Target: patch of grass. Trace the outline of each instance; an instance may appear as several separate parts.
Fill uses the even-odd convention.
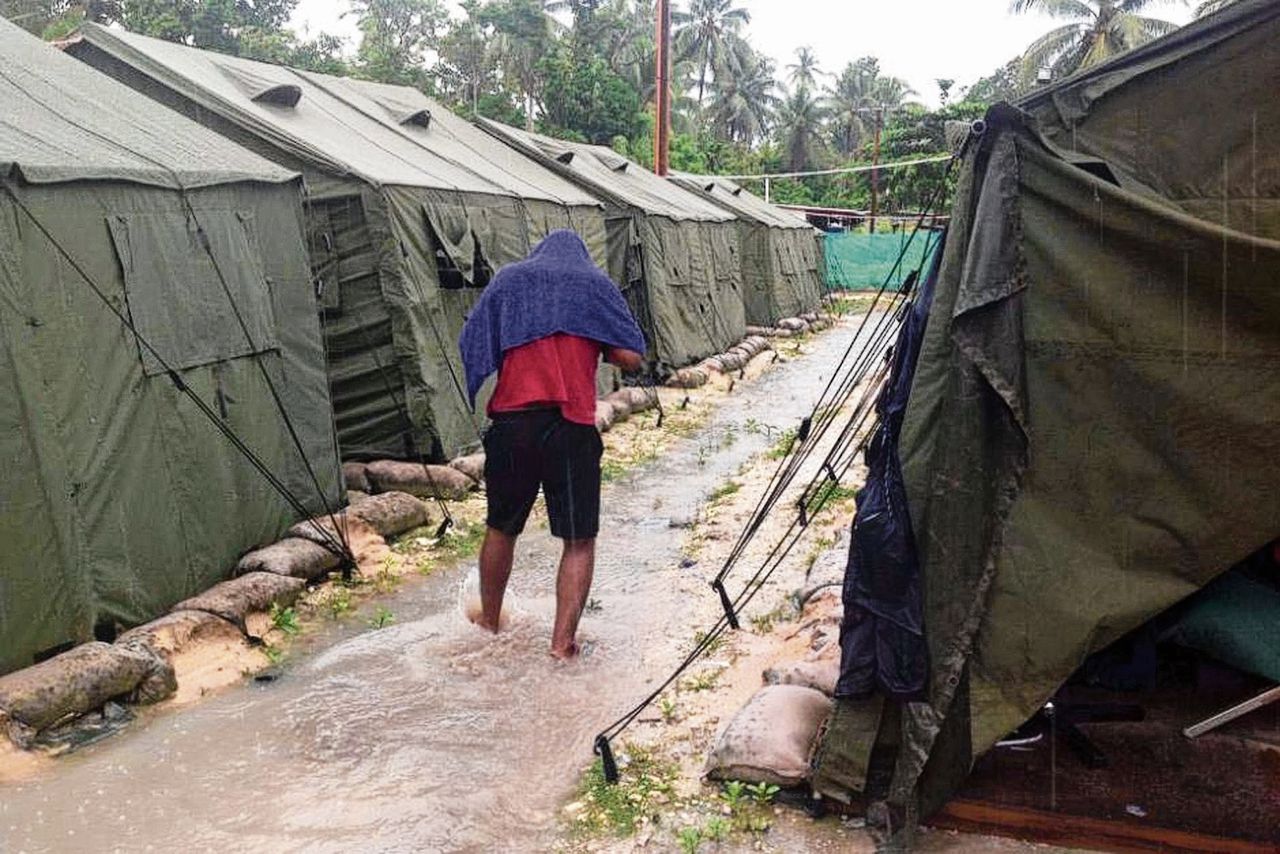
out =
[[[268,660],[273,665],[278,665],[283,661],[285,654],[283,650],[273,645],[268,644],[261,647],[263,653]]]
[[[608,833],[618,837],[627,837],[635,832],[643,818],[652,813],[659,804],[668,802],[674,796],[674,786],[679,770],[673,763],[660,761],[651,750],[628,744],[619,754],[626,754],[630,760],[616,785],[605,782],[601,761],[597,759],[588,771],[579,792],[579,800],[584,807],[574,818],[574,831],[586,834]]]
[[[671,723],[675,720],[677,709],[677,704],[673,699],[663,696],[659,701],[659,708],[662,718],[665,723]]]
[[[465,560],[476,556],[479,552],[486,533],[485,526],[477,524],[469,524],[458,522],[454,527],[450,528],[437,544],[437,549],[441,556],[448,560]]]
[[[782,432],[771,448],[766,452],[766,456],[770,459],[777,460],[783,459],[789,455],[798,437],[798,433],[796,428],[788,428]]]
[[[393,559],[388,556],[373,578],[373,585],[377,592],[384,594],[392,592],[400,586],[402,579],[393,571]]]
[[[270,612],[270,618],[273,626],[288,636],[296,636],[300,630],[297,612],[293,607],[281,608],[279,603],[273,603]]]
[[[373,617],[368,621],[368,625],[372,628],[377,629],[381,629],[394,623],[396,619],[393,613],[383,605],[379,605]]]
[[[807,574],[812,569],[816,562],[823,553],[834,546],[836,542],[835,537],[825,536],[815,541],[809,553],[806,557],[805,568]]]
[[[764,635],[771,633],[775,627],[777,623],[785,619],[786,615],[786,606],[780,606],[767,613],[751,617],[750,619],[753,629],[757,634]]]
[[[707,691],[714,689],[717,685],[723,671],[718,669],[713,670],[708,670],[694,676],[687,677],[680,683],[682,689],[691,692]]]
[[[694,826],[686,826],[680,830],[677,836],[677,841],[680,847],[681,854],[696,854],[703,840],[702,828]]]
[[[834,481],[828,479],[810,496],[806,506],[810,518],[816,517],[824,510],[856,497],[857,491],[851,487],[845,487]]]
[[[727,499],[741,490],[741,484],[735,481],[728,481],[712,491],[709,499],[709,503],[714,505]]]
[[[601,469],[601,477],[602,483],[610,483],[619,480],[625,475],[629,467],[616,460],[609,459],[602,462]]]
[[[354,610],[355,606],[352,600],[350,588],[342,584],[334,584],[326,603],[331,620],[337,620],[346,614]]]
[[[725,645],[728,641],[728,637],[725,633],[721,633],[708,643],[703,653],[707,655],[712,655],[724,648]],[[703,643],[707,636],[706,632],[699,630],[694,633],[693,643],[695,648]]]

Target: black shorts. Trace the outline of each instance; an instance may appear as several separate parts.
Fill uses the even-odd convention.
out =
[[[484,437],[488,526],[511,536],[521,534],[541,487],[545,496],[551,532],[556,537],[569,540],[594,539],[598,533],[600,504],[602,441],[595,427],[567,421],[557,409],[544,409],[522,412],[497,414]]]

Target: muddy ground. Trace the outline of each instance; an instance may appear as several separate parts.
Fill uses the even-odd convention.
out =
[[[147,711],[116,735],[56,760],[0,759],[11,780],[0,784],[0,850],[38,852],[176,849],[237,851],[616,850],[863,850],[872,844],[861,829],[835,820],[819,822],[772,804],[728,805],[717,789],[700,782],[701,761],[718,725],[758,687],[761,669],[784,652],[793,625],[787,603],[812,558],[847,524],[853,507],[844,490],[829,503],[807,538],[753,602],[742,631],[700,665],[623,739],[634,758],[623,787],[604,797],[631,796],[637,780],[660,780],[660,790],[639,809],[604,810],[598,803],[590,747],[595,733],[659,683],[720,612],[709,585],[776,460],[775,452],[812,406],[852,337],[855,319],[839,327],[811,340],[782,342],[740,376],[691,392],[663,390],[666,413],[662,430],[651,412],[618,427],[607,437],[606,490],[596,583],[581,634],[588,654],[572,664],[557,663],[547,655],[558,547],[536,515],[519,547],[511,586],[509,630],[494,639],[466,620],[483,504],[478,498],[454,509],[461,524],[440,544],[424,529],[387,548],[374,543],[364,550],[360,584],[325,586],[261,625],[269,646],[194,662],[180,698]],[[926,850],[1010,850],[1005,843],[927,834]],[[766,526],[754,549],[771,546],[778,529]]]

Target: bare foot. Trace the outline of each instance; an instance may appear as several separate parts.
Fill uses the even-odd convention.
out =
[[[577,643],[571,643],[567,649],[560,649],[553,646],[550,652],[551,656],[556,659],[562,661],[572,660],[578,656],[580,651]]]
[[[500,633],[500,626],[491,624],[482,614],[467,614],[468,618],[473,625],[494,634]]]

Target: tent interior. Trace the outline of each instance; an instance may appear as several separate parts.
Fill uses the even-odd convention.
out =
[[[729,180],[710,176],[679,174],[671,177],[673,182],[687,190],[698,194],[736,216],[741,233],[746,321],[753,326],[772,327],[780,320],[815,310],[820,303],[824,290],[822,254],[822,234],[801,217],[770,204]]]
[[[606,207],[608,272],[625,294],[650,343],[650,355],[659,374],[732,347],[745,336],[746,321],[743,278],[742,240],[734,215],[652,173],[609,148],[559,140],[481,118],[479,125],[526,156],[535,157],[603,201]]]
[[[898,829],[937,813],[954,818],[966,799],[1043,810],[1065,828],[1071,815],[1278,844],[1276,747],[1280,742],[1280,704],[1273,702],[1204,735],[1183,731],[1280,683],[1280,575],[1273,543],[1280,532],[1280,287],[1280,150],[1265,141],[1280,135],[1280,6],[1260,0],[1243,0],[1174,34],[992,112],[966,148],[941,266],[914,300],[919,326],[908,323],[894,350],[908,376],[907,397],[888,404],[883,448],[860,498],[844,592],[840,698],[818,760],[815,787],[831,797],[885,803]],[[877,518],[876,501],[898,508]]]
[[[86,23],[66,48],[71,54],[265,156],[303,174],[310,245],[322,306],[338,435],[343,459],[451,457],[478,444],[479,423],[460,388],[461,368],[456,342],[466,315],[495,270],[526,255],[533,244],[552,229],[570,227],[581,235],[600,264],[606,260],[603,207],[593,196],[534,161],[522,157],[415,90],[322,75],[220,55]]]
[[[277,538],[291,523],[336,506],[342,497],[321,337],[305,246],[300,186],[295,173],[269,162],[139,95],[0,19],[0,325],[0,506],[6,556],[0,560],[0,673],[10,672],[71,646],[147,621],[181,600],[225,579],[239,554]]]

